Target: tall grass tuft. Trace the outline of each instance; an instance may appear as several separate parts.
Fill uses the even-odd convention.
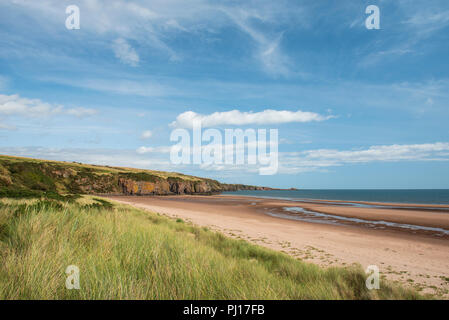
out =
[[[382,281],[380,290],[367,290],[365,286],[365,274],[360,267],[322,269],[315,265],[300,261],[286,255],[245,242],[228,238],[221,234],[127,206],[114,204],[101,199],[85,198],[67,203],[60,200],[37,200],[33,201],[17,200],[0,201],[0,299],[411,299],[422,298],[416,292],[398,287]],[[68,265],[76,265],[80,270],[80,290],[68,290],[65,286],[66,276],[65,271]]]

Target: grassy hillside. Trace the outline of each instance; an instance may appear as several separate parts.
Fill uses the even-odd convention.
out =
[[[157,195],[176,194],[188,194],[199,193],[204,194],[237,189],[254,189],[258,187],[223,184],[215,180],[185,175],[179,173],[104,166],[88,165],[84,164],[43,160],[6,156],[0,156],[0,196],[6,196],[11,197],[28,195],[33,196],[37,194],[100,194]]]
[[[381,290],[367,290],[365,286],[365,275],[361,267],[321,269],[317,266],[300,261],[281,253],[250,244],[244,241],[229,239],[220,234],[179,221],[89,196],[68,196],[60,199],[0,199],[0,294],[0,299],[380,299],[408,299],[421,298],[417,293],[381,282]],[[80,270],[80,290],[66,290],[65,285],[66,277],[65,270],[68,265],[77,265]]]

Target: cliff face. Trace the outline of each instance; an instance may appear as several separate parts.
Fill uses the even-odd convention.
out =
[[[273,190],[273,188],[266,187],[254,186],[238,184],[222,184],[222,190],[220,191],[229,191],[248,190]]]
[[[139,181],[135,181],[130,179],[126,179],[120,178],[118,182],[123,194],[132,195],[157,195],[180,194],[186,194],[201,193],[203,194],[221,191],[222,190],[214,189],[211,186],[204,182],[180,181],[170,181],[169,179],[165,180],[161,179],[161,180],[155,182]]]
[[[128,179],[119,179],[119,184],[121,187],[123,194],[130,195],[157,195],[180,194],[207,194],[216,193],[224,191],[253,190],[271,190],[271,188],[252,186],[228,184],[221,184],[214,180],[215,183],[210,183],[207,181],[181,181],[169,178],[167,181],[163,180],[155,182],[136,181]]]
[[[37,160],[33,159],[0,156],[0,194],[13,190],[24,190],[42,192],[95,194],[151,195],[188,194],[209,194],[224,191],[249,190],[264,190],[269,188],[241,185],[223,184],[215,180],[196,177],[173,173],[145,170],[87,165],[76,163]]]

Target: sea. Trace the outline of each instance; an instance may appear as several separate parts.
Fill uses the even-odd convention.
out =
[[[222,193],[225,195],[237,195],[292,200],[308,200],[312,199],[319,200],[365,201],[372,202],[397,203],[430,204],[440,204],[445,205],[449,204],[449,189],[407,189],[403,190],[397,189],[375,189],[371,190],[367,189],[348,190],[338,189],[329,190],[323,189],[303,189],[299,190],[247,190],[228,192]]]

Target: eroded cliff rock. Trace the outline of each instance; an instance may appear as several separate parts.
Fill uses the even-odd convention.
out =
[[[265,190],[269,188],[242,185],[238,184],[223,184],[215,180],[173,173],[102,166],[89,165],[52,161],[48,161],[4,156],[0,156],[0,190],[30,190],[46,192],[91,194],[152,195],[187,194],[209,194],[225,191],[248,190]]]

